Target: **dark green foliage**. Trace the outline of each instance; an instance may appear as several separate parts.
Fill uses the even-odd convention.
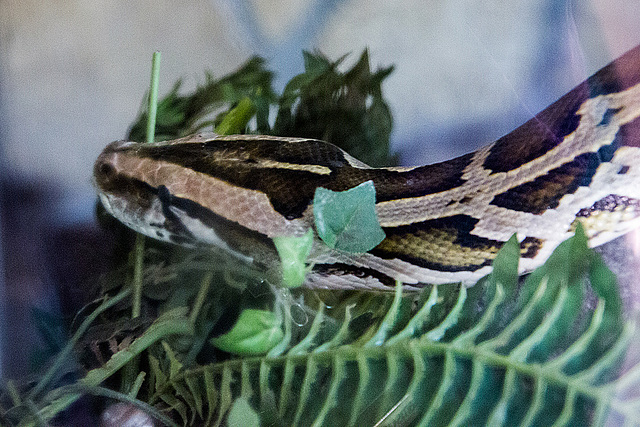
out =
[[[166,140],[188,135],[211,125],[216,126],[222,121],[228,112],[244,98],[250,99],[255,109],[256,124],[254,129],[246,129],[251,133],[314,138],[330,142],[342,148],[358,159],[373,166],[390,166],[396,163],[396,156],[389,156],[389,139],[392,127],[392,120],[389,108],[382,95],[381,83],[392,71],[392,66],[371,73],[368,54],[365,50],[355,65],[348,71],[342,72],[337,69],[345,58],[332,62],[319,53],[315,54],[304,52],[305,72],[295,77],[288,83],[280,97],[272,91],[272,73],[264,68],[264,60],[255,56],[237,71],[218,80],[207,74],[206,83],[187,95],[179,95],[181,81],[177,82],[169,94],[160,100],[157,111],[156,140]],[[131,127],[128,138],[135,141],[144,141],[147,116],[143,111]],[[272,129],[269,123],[269,112],[272,106],[277,108],[275,123]],[[208,116],[219,110],[223,110],[213,118]]]
[[[632,340],[634,324],[623,319],[614,278],[603,270],[601,259],[587,248],[585,236],[580,229],[575,237],[562,244],[545,264],[520,285],[517,278],[518,242],[511,238],[495,260],[496,271],[469,289],[446,285],[426,289],[422,295],[376,296],[356,293],[340,302],[329,311],[323,306],[314,314],[306,333],[288,341],[283,349],[262,357],[238,359],[183,370],[168,380],[156,381],[151,403],[162,401],[181,411],[184,423],[198,418],[214,425],[222,424],[235,400],[243,397],[261,417],[262,425],[459,425],[507,425],[603,425],[616,418],[635,426],[640,420],[637,397],[619,395],[620,384],[638,384],[640,367],[635,360],[626,371],[621,371],[619,363],[626,355]],[[592,310],[583,308],[584,295],[592,289],[597,293],[597,306]],[[356,324],[363,315],[367,318],[366,326]]]
[[[381,83],[392,72],[393,67],[383,68],[371,74],[368,52],[364,51],[359,60],[351,69],[344,73],[337,70],[344,58],[332,62],[319,53],[304,52],[305,72],[293,78],[286,86],[279,102],[279,110],[272,133],[276,135],[314,138],[324,140],[339,146],[360,160],[372,166],[389,166],[395,163],[395,158],[389,156],[389,140],[392,124],[392,117],[388,106],[382,96]]]
[[[34,307],[32,310],[32,318],[43,342],[43,348],[37,350],[31,356],[31,365],[35,370],[49,359],[51,354],[57,354],[64,346],[68,340],[63,319],[50,313]]]
[[[469,289],[454,284],[428,288],[418,294],[377,294],[369,292],[314,291],[305,289],[280,290],[269,287],[269,277],[216,253],[193,252],[147,239],[143,275],[143,326],[132,328],[126,290],[77,315],[80,326],[41,380],[18,387],[10,383],[0,398],[0,425],[45,425],[84,393],[132,402],[151,412],[148,405],[181,425],[228,425],[233,422],[266,425],[449,425],[453,426],[514,425],[640,425],[639,364],[634,320],[624,319],[615,277],[588,247],[580,227],[575,237],[560,246],[545,265],[523,280],[517,274],[519,245],[513,237],[495,258],[493,273]],[[179,81],[158,106],[158,139],[175,138],[221,122],[253,132],[327,139],[372,165],[391,164],[387,152],[392,120],[379,88],[391,68],[370,73],[366,51],[352,69],[342,73],[337,69],[342,60],[332,62],[320,55],[305,53],[305,72],[291,80],[280,98],[271,91],[271,74],[260,59],[253,59],[235,73],[216,81],[209,75],[205,84],[189,95],[179,95]],[[280,341],[264,347],[265,355],[242,358],[212,347],[209,342],[231,330],[244,309],[273,312],[271,328],[283,331]],[[79,354],[98,346],[107,352],[102,366],[77,366],[73,372],[79,380],[67,387],[58,380],[74,344]],[[127,285],[131,270],[126,261],[103,281],[105,296]],[[131,139],[144,141],[146,119],[143,114],[131,128]],[[106,340],[92,339],[91,324],[112,331]],[[279,108],[273,129],[269,126],[269,109],[275,105]],[[257,118],[246,127],[249,111]]]
[[[271,88],[272,73],[264,68],[264,59],[253,57],[237,71],[218,80],[214,79],[212,75],[207,74],[205,84],[197,88],[191,95],[179,95],[181,81],[176,82],[169,94],[162,98],[158,104],[156,123],[156,141],[173,139],[193,133],[207,126],[221,122],[225,114],[219,114],[215,120],[206,120],[207,116],[219,109],[236,104],[246,97],[253,100],[257,107],[258,123],[264,126],[267,121],[264,116],[268,117],[268,110],[259,107],[276,101],[276,97]],[[131,127],[127,138],[134,141],[145,141],[147,113],[143,111]]]

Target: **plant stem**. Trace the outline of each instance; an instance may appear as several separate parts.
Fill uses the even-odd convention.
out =
[[[158,50],[153,54],[148,107],[148,116],[146,138],[146,142],[150,143],[154,142],[155,136],[155,129],[157,109],[157,104],[159,80],[159,70],[161,54]],[[133,287],[132,318],[139,317],[141,312],[142,278],[142,273],[144,246],[144,236],[137,233],[135,245],[135,253],[134,268]]]
[[[90,394],[96,396],[100,396],[126,403],[135,406],[150,416],[161,422],[164,425],[174,427],[179,427],[176,423],[158,409],[143,401],[139,400],[132,396],[109,389],[105,387],[88,385],[81,383],[77,383],[72,385],[66,386],[62,389],[60,391],[71,394],[72,393]]]
[[[151,80],[149,93],[148,116],[146,138],[146,142],[149,143],[154,142],[155,136],[155,130],[157,107],[158,88],[159,76],[159,70],[161,55],[159,51],[153,53],[152,63]]]
[[[189,320],[192,325],[194,325],[199,313],[202,306],[203,305],[209,290],[213,277],[213,273],[209,271],[210,272],[206,272],[203,278],[195,301],[193,307],[189,316]]]
[[[143,264],[144,256],[145,236],[139,233],[137,233],[134,249],[134,260],[133,283],[132,282],[133,291],[132,312],[131,317],[134,318],[139,317],[141,313],[141,303],[143,279]]]

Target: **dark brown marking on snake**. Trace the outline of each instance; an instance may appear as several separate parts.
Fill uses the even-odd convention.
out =
[[[564,137],[575,130],[581,118],[575,113],[585,100],[600,95],[604,95],[621,91],[629,88],[640,82],[640,75],[637,68],[640,61],[640,45],[602,69],[545,109],[533,118],[512,132],[496,141],[483,165],[494,173],[513,170],[541,156],[559,144]],[[615,112],[609,112],[609,116],[605,115],[601,124],[605,124]],[[634,141],[638,142],[638,135]]]
[[[640,46],[637,46],[612,62],[587,79],[583,84],[589,88],[589,93],[591,98],[601,95],[605,95],[618,92],[623,91],[639,83],[640,81],[640,75],[638,72],[638,65],[640,62]]]
[[[479,220],[466,215],[456,215],[448,217],[439,218],[397,227],[384,228],[387,238],[370,252],[374,255],[384,259],[392,259],[396,258],[423,267],[435,270],[452,272],[459,271],[475,271],[486,265],[490,265],[498,250],[504,242],[476,236],[470,233]]]
[[[596,153],[584,153],[576,157],[571,161],[533,180],[512,188],[495,196],[489,204],[512,210],[537,214],[542,214],[548,209],[552,209],[557,207],[561,198],[566,194],[574,193],[579,186],[589,186],[598,166],[605,161],[610,161],[616,148],[613,144],[603,147]]]
[[[166,186],[161,185],[156,189],[150,186],[149,185],[149,190],[154,193],[160,201],[165,220],[164,221],[163,228],[169,233],[169,237],[175,244],[193,244],[197,242],[197,239],[184,224],[172,208],[179,200],[178,198],[174,198]]]
[[[99,160],[95,163],[94,172],[95,184],[104,192],[128,199],[135,205],[143,209],[149,208],[155,193],[150,191],[150,186],[145,182],[138,179],[134,179],[123,173],[118,173],[114,167]]]
[[[640,119],[636,119],[628,124],[621,126],[611,144],[602,146],[594,153],[590,152],[581,154],[569,162],[533,180],[512,188],[494,197],[490,203],[491,204],[513,210],[541,214],[548,209],[552,209],[557,207],[561,198],[566,194],[574,193],[579,186],[589,186],[598,166],[602,163],[611,161],[620,146],[637,144],[640,137]],[[618,173],[626,173],[628,168],[623,171],[624,167]]]
[[[260,191],[266,194],[275,210],[288,219],[300,218],[312,201],[316,188],[323,187],[335,191],[344,191],[372,179],[376,189],[378,202],[423,196],[456,188],[463,183],[462,176],[464,168],[471,162],[473,155],[469,154],[448,161],[420,167],[406,171],[356,168],[348,163],[342,151],[333,145],[320,141],[310,141],[296,142],[252,139],[214,140],[203,143],[185,143],[170,145],[137,144],[119,149],[127,154],[175,164],[222,180],[228,183],[242,188]],[[324,167],[331,171],[328,175],[309,170],[302,170],[291,167],[261,167],[260,163],[266,160],[286,164]]]
[[[470,202],[474,199],[472,197],[468,196],[464,196],[460,201],[461,204],[465,204]]]
[[[423,196],[453,189],[458,187],[464,183],[462,176],[465,168],[472,160],[474,154],[471,153],[448,161],[415,168],[408,171],[392,171],[384,169],[374,169],[342,168],[336,171],[336,180],[327,188],[337,191],[345,190],[368,180],[372,180],[376,189],[376,202],[382,202]]]
[[[342,263],[334,263],[332,264],[315,264],[313,268],[313,273],[323,276],[346,276],[351,275],[361,279],[370,278],[375,279],[386,287],[393,288],[395,285],[395,279],[375,269],[363,267]]]
[[[616,136],[617,142],[620,146],[640,147],[640,116],[632,121],[621,126]]]
[[[588,91],[581,85],[564,96],[530,120],[507,135],[497,140],[482,166],[492,171],[492,173],[505,172],[515,169],[543,155],[561,143],[565,136],[573,132],[578,126],[580,118],[576,113],[581,104],[588,98]]]
[[[521,255],[522,258],[534,258],[538,253],[544,244],[544,240],[532,237],[527,237],[520,243]]]
[[[640,200],[614,194],[611,194],[597,201],[590,207],[582,209],[575,216],[585,218],[590,216],[595,213],[604,212],[613,212],[617,210],[629,207],[633,207],[636,210],[640,210]]]

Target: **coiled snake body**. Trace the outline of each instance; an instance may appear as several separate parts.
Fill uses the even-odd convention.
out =
[[[200,134],[176,140],[149,144],[118,141],[107,146],[94,165],[94,177],[103,203],[109,212],[128,226],[152,237],[185,245],[212,244],[223,248],[247,261],[266,268],[278,262],[271,237],[304,234],[313,224],[312,197],[317,186],[340,192],[372,179],[376,189],[376,212],[387,237],[375,249],[363,254],[352,254],[329,249],[316,238],[310,260],[315,264],[305,283],[312,287],[390,289],[398,279],[410,290],[428,283],[473,282],[489,272],[496,252],[513,233],[517,233],[521,248],[520,270],[525,273],[542,264],[557,245],[572,234],[577,220],[582,222],[592,245],[603,243],[640,225],[640,45],[604,68],[517,129],[478,151],[441,163],[417,167],[370,168],[333,145],[316,140],[249,135],[227,136]]]

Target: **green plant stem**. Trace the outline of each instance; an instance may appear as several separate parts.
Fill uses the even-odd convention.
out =
[[[131,317],[134,318],[141,316],[141,305],[143,285],[143,264],[144,258],[145,236],[139,233],[136,236],[134,248],[134,260],[133,277],[131,286],[133,291],[132,302]],[[136,359],[124,367],[121,378],[121,390],[128,390],[132,388],[136,377],[140,371],[139,366],[139,361]]]
[[[22,404],[22,402],[19,391],[12,380],[8,380],[6,386],[7,391],[12,403],[14,406],[18,406]]]
[[[62,387],[59,391],[66,394],[69,393],[73,393],[90,394],[96,396],[100,396],[130,404],[140,409],[144,412],[167,426],[178,427],[178,425],[165,415],[160,412],[159,410],[145,402],[137,399],[133,396],[115,391],[101,386],[92,386],[80,383],[77,383],[69,386]]]
[[[132,312],[131,317],[134,318],[139,317],[141,313],[141,303],[143,283],[143,262],[144,258],[145,236],[139,233],[137,233],[134,249],[134,266],[132,286],[133,290]]]
[[[33,426],[40,427],[48,427],[47,423],[38,413],[38,407],[30,398],[25,401],[25,406],[29,411],[32,415],[32,419],[29,420],[33,422]]]
[[[189,320],[192,325],[194,325],[203,304],[206,299],[213,277],[213,272],[206,272],[202,280],[200,287],[190,314],[189,316]]]
[[[146,143],[152,143],[155,139],[155,129],[157,110],[157,104],[159,80],[159,72],[161,53],[157,51],[153,54],[148,106],[148,115],[146,137]],[[144,246],[144,236],[140,234],[136,235],[135,249],[134,272],[133,285],[132,318],[139,317],[141,312],[142,280],[142,273]]]
[[[155,129],[157,109],[158,88],[159,76],[159,70],[161,55],[159,51],[153,53],[152,63],[151,80],[149,93],[148,116],[146,138],[146,142],[149,143],[154,142],[155,136]]]
[[[146,372],[142,371],[143,372],[139,372],[138,376],[137,376],[135,381],[128,394],[132,399],[136,398],[143,383],[146,375]]]

